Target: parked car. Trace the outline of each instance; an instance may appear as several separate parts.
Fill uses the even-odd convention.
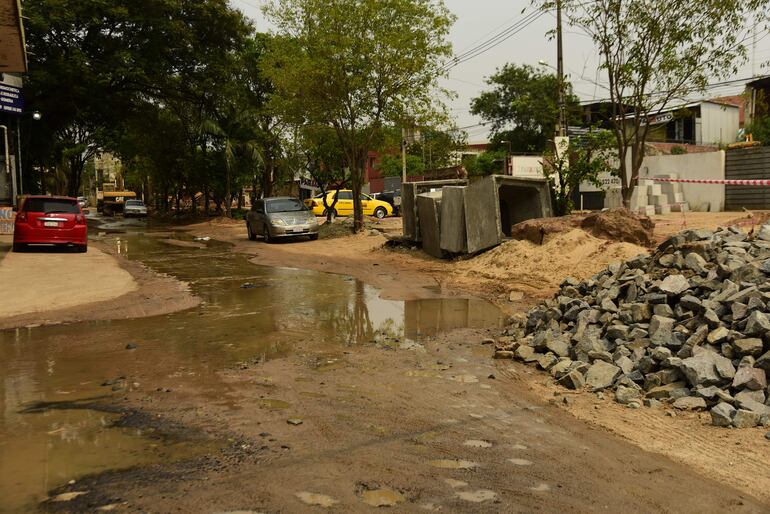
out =
[[[148,214],[147,208],[142,200],[130,199],[125,201],[124,208],[124,217],[126,218],[134,216],[137,217],[146,217]]]
[[[87,230],[86,219],[76,198],[47,196],[29,196],[24,198],[15,219],[13,246],[13,251],[22,251],[32,244],[61,245],[71,245],[81,252],[87,252]]]
[[[308,236],[312,240],[316,240],[318,236],[319,226],[316,218],[299,199],[291,197],[273,197],[256,200],[252,205],[251,210],[247,213],[246,220],[247,233],[250,240],[256,240],[260,234],[267,243],[279,238],[302,236]]]
[[[337,201],[333,208],[333,216],[347,216],[353,214],[353,194],[351,190],[327,191],[327,203],[330,207],[334,201],[334,195],[337,195]],[[386,202],[375,199],[370,196],[365,194],[361,194],[361,202],[364,215],[373,216],[380,219],[384,218],[393,214],[393,209],[391,205]],[[311,199],[305,200],[305,205],[317,216],[326,216],[326,208],[323,201],[323,194],[320,194]]]
[[[391,205],[393,211],[393,215],[398,216],[400,212],[401,202],[401,193],[398,191],[387,191],[371,195],[378,200],[386,202]]]
[[[78,196],[77,199],[78,204],[81,208],[82,209],[86,209],[84,208],[88,207],[88,202],[87,198],[83,196]]]

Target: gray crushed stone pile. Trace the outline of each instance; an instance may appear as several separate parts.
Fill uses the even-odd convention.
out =
[[[613,391],[616,402],[635,408],[665,403],[678,410],[709,410],[713,425],[738,427],[770,426],[770,389],[768,385],[770,362],[770,225],[763,225],[754,237],[736,228],[684,231],[661,244],[652,256],[639,256],[621,264],[614,264],[586,281],[566,278],[557,294],[514,321],[497,342],[494,357],[519,359],[547,371],[561,385],[572,390]]]

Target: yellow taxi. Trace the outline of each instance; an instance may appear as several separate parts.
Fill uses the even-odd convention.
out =
[[[351,190],[327,191],[327,203],[330,207],[334,201],[334,195],[337,195],[337,201],[334,205],[334,216],[348,216],[353,214],[353,194]],[[389,203],[375,199],[365,194],[361,194],[361,202],[363,214],[381,219],[393,215],[393,208]],[[314,198],[305,200],[304,203],[316,216],[326,216],[326,211],[323,200],[323,194],[318,194]]]

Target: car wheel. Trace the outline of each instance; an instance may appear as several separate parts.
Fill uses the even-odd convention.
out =
[[[331,218],[332,220],[336,218],[337,216],[337,211],[333,209],[331,211]],[[328,210],[325,209],[323,212],[322,216],[324,217],[328,217]]]
[[[248,222],[246,223],[248,238],[249,240],[254,241],[257,239],[255,234],[253,232],[249,223]]]
[[[271,243],[274,241],[273,240],[270,235],[269,228],[266,224],[263,227],[263,237],[265,242],[267,243]]]
[[[87,244],[85,245],[79,245],[76,247],[76,251],[79,253],[86,253],[87,251]]]
[[[22,243],[13,243],[12,250],[13,252],[17,252],[18,253],[26,251],[27,247],[27,245]]]
[[[309,235],[309,239],[312,241],[318,240],[319,235],[317,233],[315,234],[311,234]]]
[[[385,208],[381,207],[377,207],[374,211],[374,213],[373,213],[376,218],[381,219],[385,218],[387,216],[387,212]]]

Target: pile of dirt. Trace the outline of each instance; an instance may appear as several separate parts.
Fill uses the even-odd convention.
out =
[[[565,275],[583,279],[591,276],[603,269],[611,262],[624,261],[640,254],[647,254],[646,248],[631,243],[606,241],[593,236],[580,229],[574,228],[569,231],[545,235],[543,244],[536,244],[528,240],[515,240],[506,242],[491,250],[475,257],[455,264],[457,282],[476,282],[480,279],[485,279],[498,284],[504,284],[506,289],[521,291],[531,296],[542,297],[551,295],[559,286]]]
[[[600,238],[616,241],[621,241],[650,247],[653,240],[653,231],[655,224],[650,218],[638,216],[625,209],[614,209],[591,214],[584,218],[580,225],[582,229]]]
[[[513,226],[511,235],[513,239],[530,241],[536,244],[542,244],[553,235],[568,232],[576,228],[580,228],[598,238],[613,241],[620,241],[648,247],[652,244],[652,239],[654,224],[648,217],[640,217],[625,209],[613,209],[587,215],[577,214],[555,217],[532,219],[521,222]]]

